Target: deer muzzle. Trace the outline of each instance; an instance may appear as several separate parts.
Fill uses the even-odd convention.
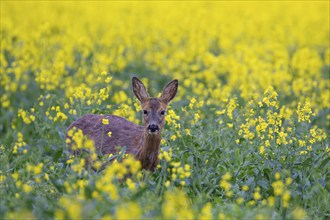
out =
[[[148,126],[148,129],[149,133],[157,133],[159,130],[159,126],[155,124],[152,124]]]

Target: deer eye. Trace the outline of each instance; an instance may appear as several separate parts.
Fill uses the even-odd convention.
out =
[[[161,115],[165,115],[165,111],[164,110],[160,112]]]
[[[147,110],[143,110],[143,114],[146,115],[148,114],[148,111]]]

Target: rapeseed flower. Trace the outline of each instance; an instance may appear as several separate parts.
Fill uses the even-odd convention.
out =
[[[109,123],[109,119],[103,118],[102,121],[103,126],[104,125],[108,125]]]

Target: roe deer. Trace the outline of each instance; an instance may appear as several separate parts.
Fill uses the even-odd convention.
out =
[[[143,169],[149,170],[153,171],[159,162],[158,156],[159,152],[159,147],[161,139],[161,133],[165,123],[165,114],[168,103],[176,96],[178,85],[178,80],[173,80],[165,86],[160,97],[158,98],[153,98],[149,96],[144,85],[137,77],[132,77],[132,86],[134,94],[141,103],[143,118],[143,126],[137,125],[121,117],[113,115],[104,115],[88,114],[75,121],[69,126],[67,131],[73,128],[81,129],[84,135],[94,141],[94,147],[103,154],[117,153],[115,147],[119,146],[126,147],[126,152],[135,156],[136,159],[140,161]],[[109,123],[105,124],[102,123],[102,119],[108,119]],[[110,137],[108,136],[108,132],[112,133]]]

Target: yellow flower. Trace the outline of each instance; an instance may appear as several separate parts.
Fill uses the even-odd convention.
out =
[[[16,172],[12,174],[11,175],[14,180],[17,180],[19,176],[20,175]]]
[[[0,174],[0,183],[6,180],[6,176]]]
[[[236,98],[232,99],[230,99],[226,107],[227,107],[227,114],[230,119],[233,119],[233,113],[236,108],[238,105],[236,102]]]
[[[110,83],[110,82],[112,79],[112,77],[108,77],[105,79],[105,83]]]
[[[239,205],[243,203],[244,202],[244,198],[240,197],[236,199],[236,203]]]
[[[255,200],[260,200],[261,198],[261,196],[259,192],[254,192],[253,197]]]
[[[290,185],[292,183],[292,179],[293,178],[289,177],[288,178],[287,177],[285,181],[286,185]]]
[[[26,193],[28,193],[32,191],[32,187],[31,186],[27,184],[23,184],[23,191]]]
[[[279,180],[281,176],[279,172],[276,172],[275,175],[275,179],[278,180]]]
[[[228,182],[224,180],[221,180],[220,183],[220,187],[222,187],[225,191],[229,191],[231,187],[231,184]]]
[[[299,220],[305,219],[307,216],[306,212],[304,211],[305,210],[299,207],[298,207],[292,212],[292,217],[293,215],[294,219]]]
[[[306,155],[308,152],[309,151],[300,151],[300,155]]]
[[[20,198],[20,194],[19,193],[15,193],[15,198],[19,199]]]
[[[199,113],[195,113],[194,116],[194,122],[197,123],[199,121],[200,117]]]
[[[243,191],[248,191],[249,189],[250,188],[246,185],[243,185],[242,188]]]
[[[285,190],[282,196],[282,203],[283,207],[287,208],[288,207],[288,203],[291,197],[291,195],[289,190]]]
[[[35,119],[33,115],[29,115],[29,113],[28,112],[23,110],[24,109],[19,109],[18,112],[18,116],[22,118],[22,119],[25,124],[30,124]]]
[[[191,109],[193,109],[195,102],[196,104],[196,99],[194,97],[190,100],[189,107]]]
[[[105,215],[101,217],[101,220],[111,220],[114,218],[110,215]]]
[[[177,136],[173,134],[173,136],[172,134],[170,138],[173,142],[174,141],[177,139]]]
[[[261,214],[257,214],[255,217],[256,220],[263,220],[267,218],[265,216]]]
[[[282,195],[284,189],[284,185],[282,181],[280,180],[274,182],[273,181],[272,186],[274,190],[274,195],[277,196]]]
[[[109,124],[109,120],[107,118],[103,118],[102,121],[103,126],[104,125],[108,125]]]
[[[202,209],[199,215],[199,219],[212,219],[212,205],[209,201]]]
[[[312,112],[311,106],[309,101],[306,101],[303,105],[300,103],[298,104],[298,108],[296,112],[298,116],[298,121],[301,122],[311,122],[310,118],[313,114],[314,115],[316,114]]]
[[[170,186],[170,182],[171,181],[167,180],[164,185],[165,185],[166,189],[167,188]]]
[[[176,191],[166,191],[164,197],[164,201],[162,205],[162,214],[164,218],[169,219],[191,219],[195,216],[194,215],[188,204],[189,204],[189,201],[184,191],[178,190],[174,190]]]
[[[231,198],[233,195],[233,191],[227,191],[226,194],[227,197]]]
[[[74,199],[67,197],[61,197],[59,201],[59,203],[67,212],[69,216],[69,218],[74,219],[80,219],[81,217],[82,208],[78,201]],[[58,214],[60,214],[59,212]]]
[[[223,110],[219,111],[221,110],[217,111],[216,112],[217,115],[221,115],[225,114],[226,110],[225,109]]]
[[[43,164],[44,163],[39,163],[39,164],[33,167],[33,171],[35,175],[37,175],[41,173],[42,172]]]
[[[129,177],[126,181],[127,187],[131,190],[135,190],[136,188],[135,184]]]
[[[224,214],[220,212],[218,216],[218,219],[220,220],[224,220],[228,219],[225,214]]]
[[[4,94],[0,99],[1,103],[2,103],[2,107],[4,108],[8,108],[10,105],[10,101],[7,96],[7,95]]]
[[[230,173],[228,172],[226,172],[222,177],[223,180],[227,181],[231,180],[231,176],[232,177]]]

